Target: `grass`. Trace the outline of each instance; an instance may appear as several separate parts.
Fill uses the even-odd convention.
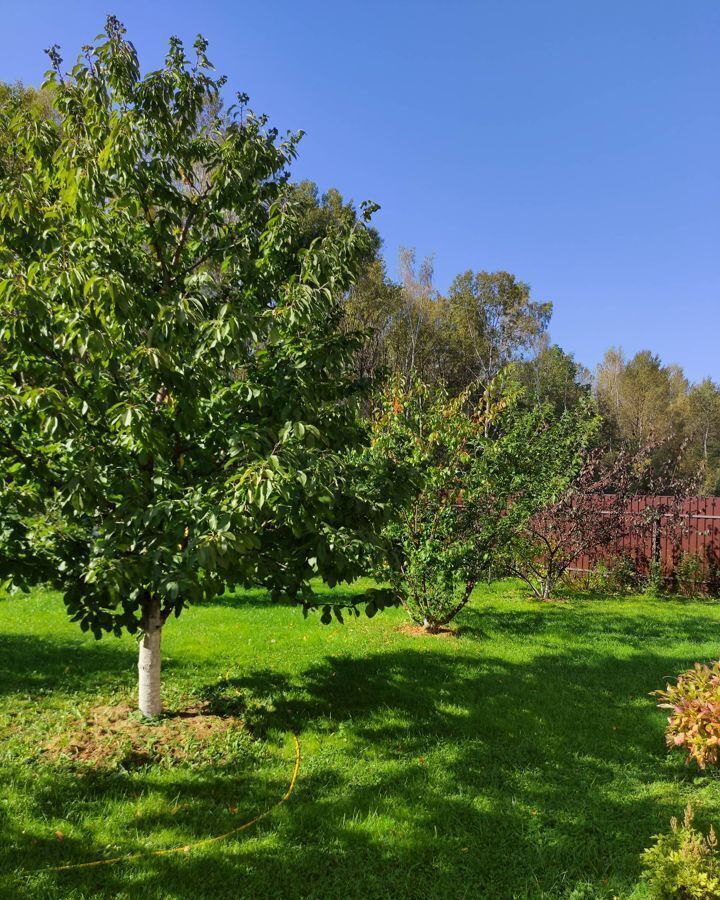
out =
[[[631,897],[638,881],[640,852],[692,798],[700,825],[720,820],[720,783],[666,753],[663,736],[664,717],[647,694],[681,669],[718,655],[720,605],[676,600],[571,598],[570,603],[531,603],[512,582],[483,586],[458,621],[458,637],[414,637],[397,630],[404,620],[401,610],[325,627],[294,609],[270,604],[261,593],[237,594],[188,611],[164,631],[165,701],[171,710],[208,697],[218,712],[240,712],[246,725],[229,746],[189,748],[184,760],[144,765],[121,758],[99,767],[46,756],[42,749],[95,707],[126,702],[134,690],[135,645],[132,638],[93,640],[68,621],[58,595],[40,591],[0,602],[0,896],[26,898],[354,898]],[[183,845],[233,828],[276,801],[285,791],[293,767],[292,731],[298,733],[303,760],[294,796],[270,816],[238,836],[184,853],[95,868],[49,873],[42,868],[127,853]]]

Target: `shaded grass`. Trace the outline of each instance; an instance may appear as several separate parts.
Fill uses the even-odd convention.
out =
[[[58,596],[42,592],[0,602],[0,881],[9,896],[80,898],[93,897],[630,897],[639,876],[639,853],[690,798],[697,804],[699,824],[720,820],[720,783],[665,754],[662,717],[647,694],[694,660],[717,657],[720,608],[711,603],[630,598],[606,600],[572,597],[558,605],[529,602],[512,582],[482,586],[458,621],[459,638],[445,641],[403,635],[401,610],[322,628],[316,617],[270,603],[258,592],[226,596],[212,605],[191,609],[167,627],[164,639],[165,703],[172,708],[194,699],[208,700],[215,711],[242,715],[254,739],[239,744],[236,757],[222,764],[200,757],[184,767],[95,769],[45,761],[40,749],[70,713],[127,698],[134,688],[135,649],[132,638],[93,641],[68,622]],[[244,835],[185,854],[151,857],[135,863],[61,873],[37,872],[43,867],[150,848],[177,846],[233,828],[283,795],[292,768],[291,730],[298,733],[304,757],[298,785],[291,801]]]

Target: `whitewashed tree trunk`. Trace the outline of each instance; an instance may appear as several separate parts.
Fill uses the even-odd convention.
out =
[[[139,708],[143,715],[147,717],[159,716],[162,711],[161,694],[161,636],[163,623],[159,599],[155,597],[150,599],[144,607],[143,624],[143,635],[139,645],[138,674],[139,678],[138,685]]]

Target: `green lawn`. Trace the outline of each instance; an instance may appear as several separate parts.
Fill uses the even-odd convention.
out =
[[[93,640],[68,621],[58,595],[41,592],[0,601],[0,895],[23,898],[215,898],[308,897],[343,898],[630,897],[639,873],[639,853],[690,798],[697,804],[699,824],[720,820],[720,782],[667,755],[663,739],[664,717],[647,694],[690,663],[718,656],[720,607],[712,603],[635,598],[540,604],[528,601],[513,584],[484,586],[459,620],[459,637],[414,637],[397,631],[405,616],[397,610],[326,627],[295,609],[271,604],[260,594],[230,596],[187,612],[165,629],[165,701],[172,710],[211,696],[216,708],[243,715],[247,729],[176,764],[139,765],[127,759],[100,767],[47,758],[44,748],[95,704],[114,705],[133,695],[135,650],[133,638]],[[298,734],[303,757],[295,793],[286,804],[243,834],[184,853],[67,872],[42,872],[45,867],[186,844],[233,828],[282,797],[293,769],[292,731]]]

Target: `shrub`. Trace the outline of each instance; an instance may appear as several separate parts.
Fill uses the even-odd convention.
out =
[[[705,589],[709,597],[720,597],[720,552],[712,548],[706,548],[705,554],[706,572],[706,576]]]
[[[663,594],[664,582],[661,563],[657,560],[652,560],[649,565],[649,570],[646,580],[644,593],[650,597],[659,597]]]
[[[487,456],[494,449],[486,431],[506,401],[491,396],[492,387],[475,403],[469,390],[452,399],[444,387],[410,383],[399,378],[389,384],[372,419],[373,453],[378,465],[391,458],[401,476],[414,486],[414,493],[396,519],[387,527],[385,535],[392,547],[391,558],[377,575],[389,582],[394,593],[415,623],[435,633],[454,619],[468,602],[475,584],[490,572],[507,502],[488,477]]]
[[[688,553],[683,553],[675,567],[674,575],[677,585],[677,589],[683,596],[690,597],[696,597],[701,595],[704,581],[704,565],[703,560],[698,554]]]
[[[695,760],[701,769],[718,764],[720,737],[720,662],[715,662],[710,665],[696,663],[694,668],[679,675],[674,685],[667,684],[665,689],[654,692],[660,699],[659,707],[671,710],[666,729],[666,742],[672,748],[683,748],[686,754],[686,761]]]
[[[513,478],[512,500],[506,519],[507,526],[516,532],[509,570],[528,584],[538,599],[547,600],[580,558],[589,557],[596,566],[627,537],[645,532],[660,513],[657,504],[650,510],[635,511],[631,503],[640,486],[653,477],[649,471],[650,445],[643,446],[634,452],[623,452],[611,457],[597,443],[600,420],[595,407],[590,402],[579,404],[558,418],[542,407],[512,422],[503,444],[513,461],[505,460],[504,468]],[[600,567],[595,582],[600,589],[608,587]],[[666,516],[665,505],[674,508],[677,502],[663,503],[662,513]],[[625,566],[623,580],[635,574]],[[517,512],[520,518],[519,524],[514,520]]]
[[[582,575],[582,587],[586,590],[594,592],[620,595],[630,593],[638,587],[638,576],[635,563],[630,555],[623,554],[616,557],[599,561],[592,569]],[[580,583],[576,575],[574,581]]]
[[[643,880],[647,883],[650,896],[656,900],[708,900],[720,897],[720,862],[718,858],[716,833],[711,826],[707,836],[693,826],[694,812],[689,804],[685,811],[682,826],[674,816],[671,821],[671,833],[657,836],[655,844],[643,853]]]
[[[561,582],[562,586],[570,590],[590,592],[591,593],[602,593],[607,590],[609,575],[609,570],[605,563],[602,562],[588,570],[568,570],[564,575]]]
[[[608,582],[611,592],[622,594],[629,593],[636,589],[638,585],[638,575],[635,563],[631,556],[623,554],[611,560],[608,564]]]

